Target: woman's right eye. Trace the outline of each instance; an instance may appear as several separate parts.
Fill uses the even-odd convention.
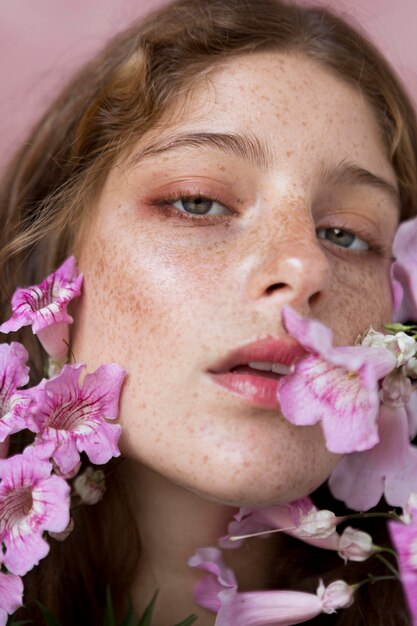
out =
[[[180,211],[196,215],[225,215],[230,214],[229,209],[215,199],[201,196],[193,196],[191,197],[182,197],[178,198],[174,201],[170,200],[170,204]]]

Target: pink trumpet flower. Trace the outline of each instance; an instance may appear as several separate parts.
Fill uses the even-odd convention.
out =
[[[68,303],[74,298],[80,295],[83,277],[77,274],[76,266],[74,257],[69,257],[56,271],[51,274],[38,285],[25,288],[18,288],[12,298],[12,314],[8,321],[0,325],[0,332],[6,333],[16,331],[27,325],[32,325],[32,330],[38,337],[44,348],[51,358],[57,361],[64,361],[67,353],[69,336],[68,325],[74,321],[67,311]]]
[[[273,626],[291,626],[308,621],[322,613],[332,614],[341,608],[347,608],[352,605],[354,588],[341,580],[337,580],[330,584],[327,589],[321,581],[316,594],[303,592],[279,590],[275,591],[247,592],[241,593],[233,590],[223,591],[219,594],[221,606],[216,619],[215,626]]]
[[[94,373],[86,375],[81,387],[78,380],[85,365],[65,365],[60,373],[52,379],[42,381],[37,387],[27,390],[26,394],[31,397],[33,404],[28,421],[27,428],[37,433],[35,440],[35,452],[42,458],[53,458],[63,476],[67,476],[79,463],[80,453],[84,451],[93,464],[103,464],[120,454],[117,444],[121,433],[121,426],[117,424],[110,424],[105,420],[117,418],[119,397],[126,373],[118,364],[107,364],[99,367]]]
[[[12,574],[23,576],[49,553],[49,545],[43,538],[44,531],[62,532],[69,523],[70,488],[65,480],[52,474],[52,463],[36,458],[33,448],[26,448],[23,454],[19,454],[0,461],[0,544],[4,545],[3,563]]]
[[[9,573],[4,573],[0,571],[0,626],[6,626],[8,616],[15,612],[23,603],[23,582],[20,577]]]
[[[283,414],[294,425],[311,425],[321,421],[327,447],[331,452],[344,454],[369,449],[378,443],[379,380],[395,368],[396,359],[392,352],[384,348],[358,346],[344,347],[332,347],[332,331],[316,320],[303,317],[290,308],[286,306],[283,310],[283,318],[285,329],[311,354],[295,363],[293,371],[282,379],[279,388],[278,395]]]
[[[393,245],[393,253],[396,260],[393,264],[391,273],[393,286],[395,313],[395,319],[400,321],[413,320],[417,320],[417,217],[401,223],[396,234]]]
[[[409,523],[396,522],[392,521],[388,523],[391,538],[399,556],[400,576],[403,587],[412,618],[413,626],[417,625],[417,512],[414,508]]]
[[[338,518],[330,511],[317,509],[308,496],[294,502],[257,509],[241,508],[229,525],[227,535],[219,540],[219,546],[223,548],[238,548],[248,536],[266,535],[273,532],[280,531],[300,539],[306,543],[325,549],[339,550],[339,536],[336,531],[337,524],[344,520]]]
[[[323,613],[332,614],[338,609],[352,605],[354,588],[343,581],[335,581],[326,588],[321,581],[316,594],[293,591],[283,591],[239,592],[233,572],[225,566],[220,551],[214,548],[205,548],[197,551],[196,555],[189,560],[189,565],[207,571],[211,574],[198,582],[194,591],[194,596],[197,603],[217,613],[215,626],[269,626],[290,626],[307,621]]]
[[[20,343],[14,342],[10,344],[0,344],[0,442],[4,442],[7,436],[12,433],[17,432],[25,428],[25,423],[19,414],[18,407],[20,405],[18,396],[16,394],[17,388],[21,387],[27,384],[29,379],[29,369],[26,364],[29,357],[27,351]],[[27,406],[27,401],[23,403]]]

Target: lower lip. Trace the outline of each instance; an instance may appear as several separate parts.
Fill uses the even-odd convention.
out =
[[[280,410],[280,405],[277,396],[280,380],[258,376],[251,374],[225,372],[218,374],[210,373],[211,379],[220,386],[245,399],[250,403],[265,409],[276,410]]]

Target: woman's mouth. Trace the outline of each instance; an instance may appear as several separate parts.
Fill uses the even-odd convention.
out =
[[[307,353],[301,346],[290,338],[276,340],[268,339],[252,343],[231,353],[220,363],[208,372],[213,381],[229,391],[246,399],[249,403],[266,409],[279,411],[280,405],[277,397],[280,381],[283,376],[291,372],[293,364]]]

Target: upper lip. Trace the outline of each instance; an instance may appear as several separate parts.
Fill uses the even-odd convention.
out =
[[[215,364],[208,370],[212,373],[219,373],[228,371],[240,365],[246,365],[251,362],[264,362],[279,363],[290,366],[294,364],[299,358],[306,356],[307,353],[301,345],[295,340],[290,337],[280,339],[268,338],[250,343],[230,352],[227,356]]]

